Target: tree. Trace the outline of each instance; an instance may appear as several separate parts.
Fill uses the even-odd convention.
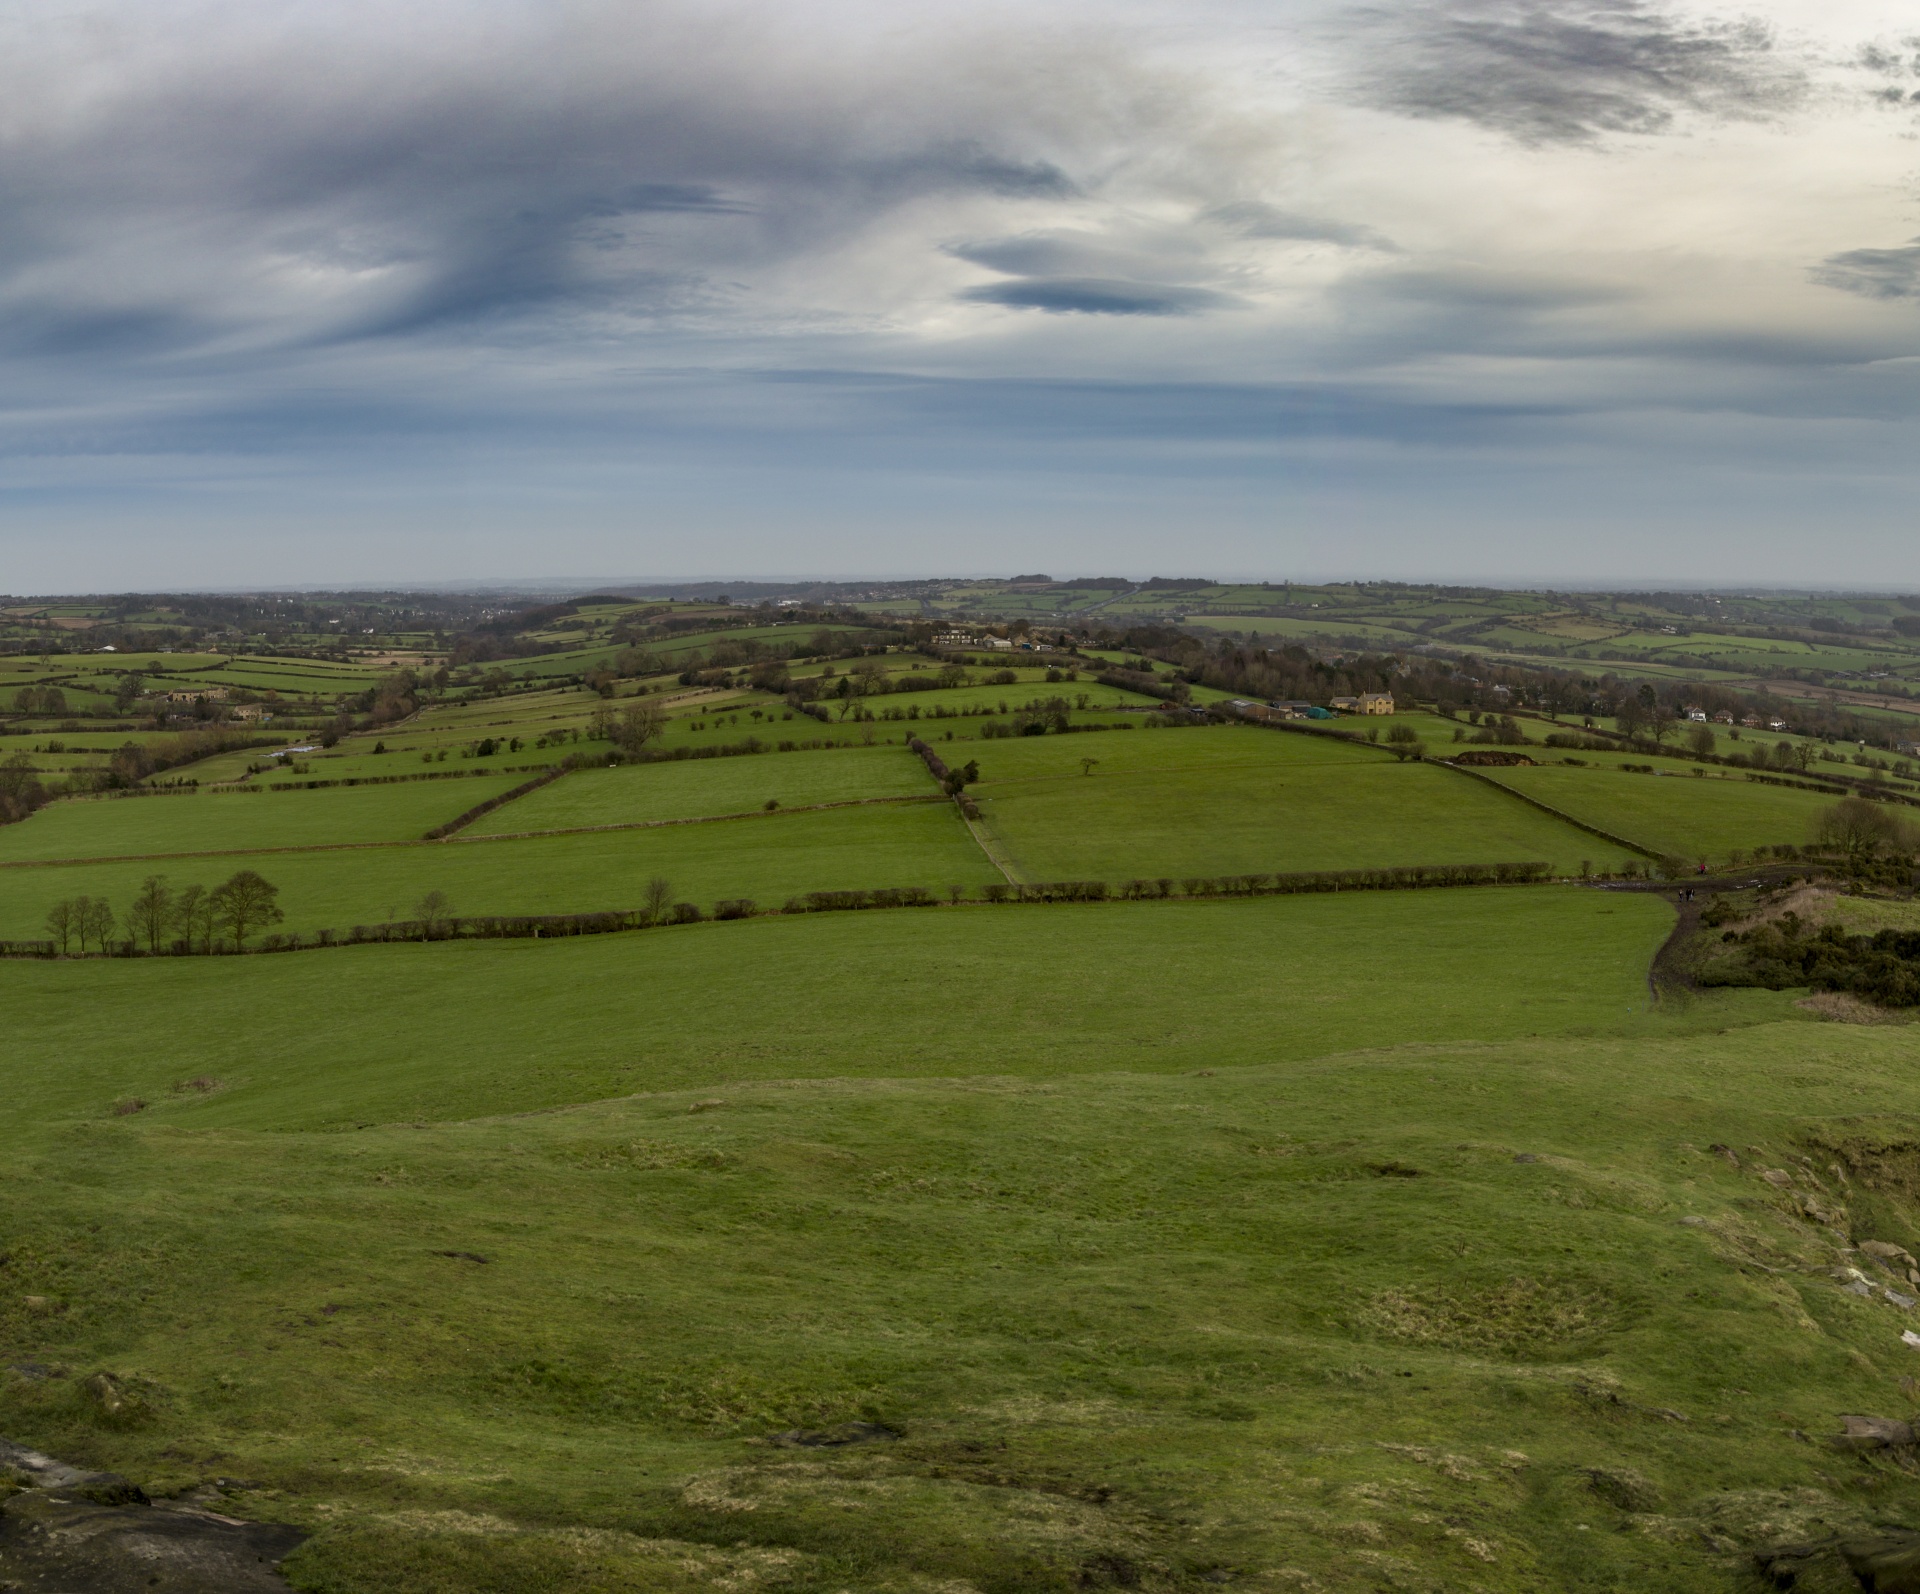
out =
[[[1704,758],[1713,755],[1717,745],[1715,734],[1707,724],[1697,724],[1688,732],[1688,744],[1691,751],[1697,756]]]
[[[1082,768],[1083,776],[1090,776],[1092,769],[1098,765],[1100,761],[1095,757],[1082,757],[1079,761]]]
[[[166,885],[164,876],[155,875],[147,877],[128,911],[126,921],[130,935],[136,940],[145,940],[149,953],[157,953],[173,921],[173,894]]]
[[[665,715],[659,703],[649,699],[633,704],[624,711],[613,731],[612,739],[627,753],[636,753],[650,741],[658,737],[664,729]]]
[[[237,872],[209,894],[208,903],[216,923],[228,931],[238,949],[244,949],[247,936],[268,924],[282,921],[284,914],[275,901],[279,890],[252,869]]]
[[[47,802],[49,794],[38,778],[35,768],[26,754],[15,754],[0,762],[0,824],[25,818]]]
[[[1424,748],[1413,726],[1401,724],[1393,727],[1386,733],[1389,750],[1401,761],[1422,757]]]
[[[71,899],[62,899],[54,904],[47,913],[45,924],[61,955],[65,956],[69,952],[75,929],[75,905]]]
[[[666,915],[673,901],[673,889],[669,881],[662,877],[654,877],[649,881],[644,893],[642,911],[645,922],[651,924],[660,922]]]
[[[171,920],[174,931],[190,953],[198,943],[201,951],[210,951],[213,927],[213,915],[208,893],[203,885],[195,884],[183,888],[174,895]]]
[[[73,900],[74,929],[81,951],[85,951],[89,941],[95,941],[103,953],[114,928],[115,918],[110,905],[104,898],[96,899],[83,895]]]
[[[422,939],[442,937],[451,931],[452,905],[449,896],[443,891],[436,889],[426,893],[415,906],[414,915],[422,929]]]
[[[1816,836],[1821,845],[1842,853],[1850,868],[1858,869],[1883,850],[1903,847],[1911,842],[1909,827],[1896,815],[1883,806],[1861,797],[1850,796],[1839,801],[1823,813],[1816,829]]]

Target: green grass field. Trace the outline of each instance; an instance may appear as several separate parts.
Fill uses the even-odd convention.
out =
[[[893,745],[687,761],[577,771],[484,817],[468,831],[468,835],[492,835],[742,813],[761,810],[769,799],[786,808],[889,797],[940,797],[939,791],[921,760],[904,747]]]
[[[285,1570],[311,1594],[738,1589],[1060,1591],[1092,1587],[1720,1591],[1747,1545],[1897,1513],[1904,1475],[1794,1438],[1900,1402],[1902,1314],[1837,1287],[1826,1241],[1753,1172],[1845,1127],[1868,1100],[1883,1127],[1920,1118],[1898,1034],[1788,1022],[1784,996],[1648,1015],[1637,973],[1668,917],[1654,900],[1550,888],[1212,903],[946,910],[714,925],[569,943],[371,948],[235,962],[30,965],[0,998],[20,1053],[53,1058],[7,1118],[10,1259],[0,1325],[8,1355],[66,1375],[0,1380],[5,1432],[164,1487],[216,1473],[253,1480],[228,1508],[303,1523],[314,1535]],[[1897,1196],[1858,1197],[1858,1224],[1911,1245],[1914,1216]],[[767,1441],[852,1420],[898,1436],[834,1449]],[[133,1402],[113,1419],[88,1402],[80,1374],[109,1370]],[[1741,1170],[1703,1149],[1714,1141],[1759,1149]]]
[[[972,900],[911,909],[762,916],[596,936],[347,946],[246,957],[10,958],[0,988],[9,1109],[0,1116],[0,1436],[164,1490],[228,1478],[222,1511],[296,1523],[312,1535],[282,1570],[300,1594],[1377,1594],[1741,1594],[1761,1545],[1911,1521],[1912,1464],[1828,1447],[1843,1412],[1909,1416],[1919,1384],[1903,1309],[1861,1243],[1920,1246],[1920,1104],[1909,1025],[1829,1022],[1795,990],[1652,991],[1648,971],[1676,916],[1652,891],[1565,885],[1037,905],[978,900],[1003,875],[904,741],[919,732],[955,767],[979,762],[980,837],[1028,880],[1149,878],[1532,859],[1612,868],[1615,849],[1474,776],[1350,741],[1236,724],[1007,736],[927,707],[1077,693],[1026,674],[1015,685],[869,697],[862,709],[922,719],[818,722],[745,687],[671,697],[661,750],[827,739],[828,748],[577,769],[437,844],[412,838],[592,742],[550,736],[630,703],[567,686],[449,702],[305,756],[304,780],[462,769],[484,776],[310,791],[62,801],[0,831],[0,937],[39,937],[50,903],[84,892],[125,911],[145,875],[207,885],[257,867],[301,933],[410,919],[431,890],[463,917],[634,909],[656,876],[697,905],[863,887],[961,888]],[[1689,857],[1804,838],[1825,797],[1606,753],[1494,774],[1587,822]],[[1857,929],[1910,926],[1913,906],[1807,886],[1792,899]],[[1457,722],[1415,714],[1340,730],[1413,728],[1443,756]],[[1233,625],[1275,588],[1193,593]],[[234,752],[180,773],[238,779],[259,753]],[[524,742],[485,761],[460,757],[480,737]],[[557,675],[607,646],[537,660]],[[1832,1566],[1799,1591],[1839,1594]]]
[[[167,1107],[182,1123],[317,1128],[361,1118],[469,1117],[740,1079],[829,1078],[850,1071],[864,1075],[1136,1073],[1263,1063],[1361,1047],[1599,1029],[1629,1021],[1646,1009],[1645,964],[1672,920],[1660,901],[1551,886],[1049,908],[984,906],[809,915],[546,942],[472,942],[352,948],[223,962],[172,959],[16,964],[0,1002],[0,1022],[24,1055],[61,1056],[62,1067],[22,1086],[20,1125],[101,1114],[120,1095],[163,1096],[175,1078],[211,1070],[229,1083],[220,1094]],[[201,990],[139,1053],[108,1041],[172,1003],[169,990]],[[1514,992],[1490,1008],[1480,970],[1511,969]],[[1209,975],[1169,987],[1161,976],[1171,960]],[[262,1048],[253,1013],[275,1014],[275,1043]],[[987,1048],[956,1064],[953,1046]],[[1376,973],[1390,944],[1391,981]]]
[[[55,900],[87,893],[124,909],[148,873],[164,873],[175,886],[195,881],[212,886],[238,869],[255,868],[280,889],[285,931],[304,933],[413,918],[413,908],[430,890],[444,891],[459,915],[561,914],[637,908],[651,877],[670,879],[679,898],[710,908],[716,900],[750,897],[770,907],[804,891],[913,886],[942,891],[954,883],[972,888],[1002,879],[975,844],[950,804],[932,802],[784,814],[660,828],[515,840],[460,840],[355,850],[242,854],[207,859],[39,866],[6,870],[0,905],[0,937],[42,936],[44,915]],[[313,794],[207,799],[208,803],[298,804]],[[421,783],[420,790],[464,792],[477,781]]]
[[[1811,840],[1820,814],[1833,800],[1813,792],[1746,781],[1735,771],[1724,779],[1716,769],[1699,776],[1677,771],[1656,776],[1621,772],[1617,769],[1544,766],[1491,769],[1487,775],[1577,818],[1660,852],[1689,860],[1724,861],[1729,853],[1779,843],[1804,844]]]
[[[208,793],[146,797],[77,799],[52,804],[23,822],[0,827],[0,862],[144,856],[419,839],[425,831],[510,788],[522,777],[492,776],[274,794]]]
[[[1544,860],[1569,873],[1602,845],[1578,831],[1453,772],[1323,738],[1237,727],[1120,733],[993,743],[980,753],[983,781],[975,790],[989,832],[1025,878],[1033,880],[1190,876],[1450,863]],[[1082,756],[1100,760],[1089,775],[1079,771]]]

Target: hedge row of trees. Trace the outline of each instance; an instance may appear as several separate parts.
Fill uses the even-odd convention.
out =
[[[285,916],[277,903],[278,889],[253,870],[240,870],[212,889],[196,884],[174,889],[161,875],[148,876],[121,917],[106,899],[82,895],[55,902],[44,920],[51,947],[60,956],[92,949],[103,954],[118,946],[127,954],[210,954],[224,944],[243,952],[250,938]]]

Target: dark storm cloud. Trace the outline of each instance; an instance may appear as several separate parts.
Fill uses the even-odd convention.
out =
[[[1907,246],[1892,248],[1863,248],[1831,255],[1811,273],[1813,280],[1821,285],[1876,299],[1920,299],[1920,237]]]
[[[1756,118],[1774,114],[1794,104],[1805,92],[1805,73],[1777,51],[1770,31],[1758,21],[1693,21],[1672,14],[1644,0],[1466,0],[1462,3],[1353,11],[1351,43],[1360,61],[1355,76],[1360,99],[1378,108],[1413,117],[1468,121],[1533,145],[1587,142],[1606,134],[1657,134],[1686,112],[1724,118]]]
[[[1060,313],[1123,316],[1180,316],[1241,304],[1234,296],[1203,288],[1099,278],[1052,278],[1037,277],[968,288],[959,296],[966,301]]]

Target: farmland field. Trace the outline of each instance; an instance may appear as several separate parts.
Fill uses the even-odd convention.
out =
[[[479,820],[467,834],[476,836],[744,813],[762,808],[770,799],[785,808],[892,797],[939,797],[939,793],[921,760],[904,748],[896,746],[821,750],[757,757],[698,760],[578,771]]]
[[[872,597],[870,627],[756,611],[610,594],[430,649],[431,617],[356,611],[357,658],[305,614],[317,657],[93,652],[7,678],[67,682],[79,731],[20,707],[8,794],[50,782],[0,833],[0,1025],[9,1065],[0,1133],[0,1437],[307,1536],[280,1569],[298,1594],[1542,1594],[1735,1594],[1768,1549],[1907,1522],[1910,1460],[1829,1446],[1844,1413],[1912,1413],[1911,1281],[1881,1265],[1888,1244],[1920,1250],[1913,1012],[1803,988],[1697,986],[1693,957],[1743,955],[1693,898],[1581,824],[1684,858],[1793,852],[1704,885],[1769,924],[1910,933],[1917,913],[1893,850],[1849,882],[1802,847],[1834,801],[1667,747],[1542,745],[1630,709],[1558,691],[1550,719],[1506,685],[1463,703],[1415,656],[1393,662],[1396,716],[1279,730],[1097,684],[1106,667],[1147,668],[1197,708],[1345,666],[1297,648],[1239,676],[1177,665],[1164,626],[1089,652],[957,664],[925,619],[978,600],[1039,620],[1062,606],[1262,635],[1464,638],[1485,677],[1492,646],[1774,649],[1731,628],[1679,637],[1666,610],[1563,595],[1087,582],[943,588],[909,622]],[[244,869],[265,877],[286,917],[148,955],[135,893],[215,885]],[[135,709],[135,658],[149,682],[299,683],[321,699],[256,727]],[[1789,741],[1903,819],[1914,767],[1800,726]],[[1230,884],[1216,877],[1536,861],[1559,880],[1411,888],[1405,877]],[[1443,767],[1476,736],[1520,741],[1538,766]],[[16,1581],[15,1495],[0,1472],[0,1587]],[[970,785],[956,802],[905,743],[918,734]],[[1846,1587],[1829,1550],[1802,1594]],[[496,798],[501,804],[440,841],[424,833]],[[387,676],[391,630],[421,671]]]
[[[976,789],[985,824],[1024,876],[1032,880],[1210,875],[1449,863],[1543,861],[1569,873],[1604,844],[1455,773],[1422,763],[1397,764],[1378,752],[1323,739],[1250,729],[1220,733],[1237,739],[1229,753],[1214,752],[1204,731],[1168,731],[1041,741],[1043,764],[1020,777],[1017,755],[1001,758],[996,744],[981,754],[983,781]],[[1088,775],[1077,766],[1082,756],[1101,760]]]
[[[515,785],[515,776],[483,776],[478,778],[399,782],[386,785],[293,793],[196,793],[135,798],[95,798],[57,803],[16,825],[0,827],[0,863],[157,855],[409,840]]]
[[[205,860],[169,860],[163,871],[178,885],[196,879],[210,886],[239,869],[256,869],[280,888],[289,932],[307,933],[412,918],[414,905],[430,891],[444,891],[462,915],[556,914],[634,909],[654,876],[668,878],[680,898],[710,908],[716,900],[748,897],[775,907],[789,895],[808,891],[918,886],[941,892],[954,883],[972,888],[1001,878],[972,841],[950,804],[906,804],[769,815],[649,829],[509,840],[454,840],[332,851],[231,854]],[[154,863],[47,864],[7,870],[0,908],[0,936],[31,936],[54,901],[82,894],[129,902]],[[296,805],[327,793],[203,799],[209,803]],[[443,797],[481,782],[422,783]],[[202,800],[154,798],[152,804]]]
[[[1810,841],[1818,819],[1833,799],[1808,791],[1748,782],[1737,776],[1692,778],[1677,770],[1659,775],[1631,774],[1609,768],[1587,769],[1544,766],[1493,769],[1488,776],[1578,819],[1660,852],[1693,860],[1724,861],[1730,853],[1783,843],[1799,845]]]

